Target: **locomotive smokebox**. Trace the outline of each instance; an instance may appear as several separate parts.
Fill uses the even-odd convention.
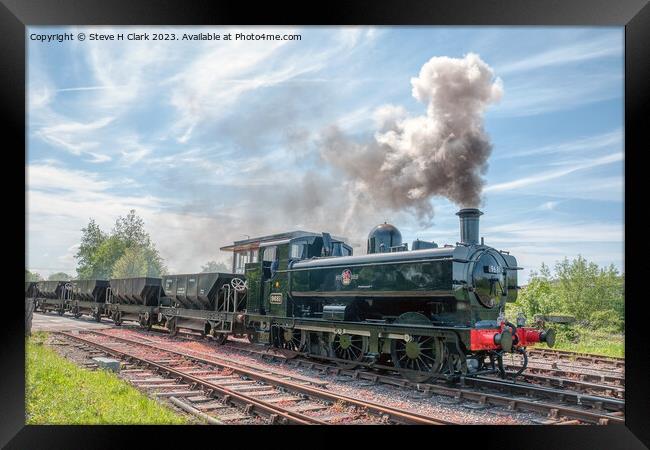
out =
[[[456,213],[460,219],[460,233],[461,243],[473,245],[477,245],[479,242],[479,217],[483,214],[478,208],[464,208]]]

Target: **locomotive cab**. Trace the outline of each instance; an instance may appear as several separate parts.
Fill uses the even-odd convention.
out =
[[[352,255],[352,248],[341,240],[332,238],[327,232],[320,235],[311,235],[278,241],[273,241],[261,244],[259,259],[262,265],[261,269],[262,281],[262,296],[264,308],[271,315],[292,317],[298,315],[294,308],[294,304],[289,294],[289,270],[294,263],[306,259],[333,258]]]
[[[345,239],[338,237],[333,237],[326,233],[317,233],[302,231],[292,231],[288,232],[236,241],[233,245],[221,247],[221,251],[233,251],[233,273],[245,273],[248,286],[247,312],[265,315],[279,315],[283,316],[292,314],[292,308],[287,302],[288,268],[294,263],[301,260],[327,257],[352,256],[352,247],[344,243]]]

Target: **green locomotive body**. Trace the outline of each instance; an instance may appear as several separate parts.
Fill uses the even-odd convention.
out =
[[[502,353],[542,339],[552,343],[552,335],[510,324],[503,317],[505,302],[515,302],[517,295],[517,265],[515,257],[478,242],[478,209],[461,210],[461,241],[457,245],[408,251],[395,228],[386,234],[387,223],[380,231],[385,235],[370,235],[368,241],[369,254],[354,257],[349,246],[327,234],[296,237],[261,243],[254,262],[245,265],[248,294],[246,325],[261,341],[280,347],[303,351],[316,356],[334,359],[348,367],[360,362],[390,362],[398,368],[414,372],[410,375],[416,380],[485,368],[486,355],[499,359]]]

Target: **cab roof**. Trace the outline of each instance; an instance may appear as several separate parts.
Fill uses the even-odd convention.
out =
[[[246,250],[252,250],[257,249],[261,246],[265,246],[274,243],[284,243],[292,239],[306,236],[317,237],[322,236],[322,233],[318,233],[299,230],[279,233],[258,237],[245,239],[245,240],[236,241],[231,245],[221,247],[220,250],[225,251],[230,251],[234,252]],[[345,243],[346,238],[332,236],[332,239],[337,242],[341,242]]]

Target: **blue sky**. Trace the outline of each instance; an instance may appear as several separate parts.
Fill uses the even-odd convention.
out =
[[[207,260],[230,260],[218,248],[239,238],[294,229],[329,231],[349,237],[363,254],[365,236],[374,224],[387,220],[399,227],[406,242],[418,238],[453,244],[458,238],[457,205],[442,197],[433,197],[434,219],[425,224],[410,211],[379,208],[353,209],[347,180],[320,156],[324,131],[335,124],[350,140],[371,138],[377,130],[376,111],[387,105],[399,106],[412,116],[425,114],[426,106],[412,96],[410,81],[432,57],[462,58],[469,53],[477,53],[503,83],[503,98],[485,109],[483,126],[493,145],[483,191],[481,233],[487,243],[517,256],[525,283],[530,269],[580,254],[602,265],[612,263],[623,270],[623,28],[511,27],[353,27],[245,28],[246,33],[300,33],[301,41],[50,42],[30,41],[30,33],[95,32],[108,33],[151,32],[196,33],[200,32],[237,33],[236,28],[186,28],[30,27],[28,37],[27,267],[44,275],[61,270],[73,273],[80,230],[92,216],[107,231],[118,217],[134,207],[141,216],[172,273],[198,271]]]

